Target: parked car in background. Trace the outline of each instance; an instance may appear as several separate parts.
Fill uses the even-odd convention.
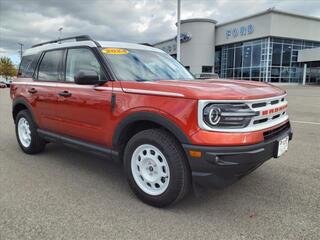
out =
[[[6,88],[8,86],[4,83],[0,82],[0,88]]]
[[[36,45],[24,52],[17,79],[11,84],[12,110],[18,144],[26,154],[35,154],[43,151],[48,142],[60,143],[86,150],[105,154],[122,163],[131,189],[143,201],[154,206],[163,207],[179,201],[186,195],[192,183],[209,184],[222,187],[232,183],[249,173],[273,157],[278,158],[287,151],[292,135],[287,109],[286,92],[276,87],[260,82],[225,80],[197,80],[179,63],[169,55],[159,49],[137,44],[116,42],[96,41],[87,36],[70,37]]]
[[[7,85],[6,86],[6,87],[10,87],[10,86],[12,82],[12,80],[10,79],[7,80],[3,78],[0,79],[0,83]]]
[[[8,87],[10,87],[12,82],[12,80],[6,80],[5,83],[7,86]]]
[[[198,79],[219,79],[219,75],[216,73],[200,73],[198,74],[194,74],[195,78]]]

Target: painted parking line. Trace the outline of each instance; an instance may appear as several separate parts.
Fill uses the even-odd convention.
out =
[[[291,120],[290,122],[296,123],[307,124],[316,125],[320,125],[320,122],[313,122],[303,121],[299,121]]]

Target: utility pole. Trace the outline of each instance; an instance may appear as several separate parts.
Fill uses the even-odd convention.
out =
[[[181,41],[180,37],[181,33],[180,29],[181,25],[180,16],[181,4],[181,0],[177,0],[177,60],[180,61],[180,39]]]
[[[24,44],[20,43],[18,43],[16,44],[20,45],[20,52],[19,50],[20,56],[20,62],[22,60],[23,48]]]

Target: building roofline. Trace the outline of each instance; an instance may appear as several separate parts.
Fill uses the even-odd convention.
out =
[[[164,40],[162,40],[162,41],[151,44],[154,45],[152,46],[164,43],[170,41],[174,40],[176,37],[174,37]]]
[[[283,10],[278,10],[274,8],[270,8],[266,10],[261,12],[236,19],[219,24],[216,25],[217,27],[222,26],[236,22],[249,19],[255,17],[271,13],[276,13],[280,14],[285,15],[302,18],[309,19],[317,21],[320,21],[320,19],[319,17],[309,16],[299,14],[291,12],[281,11]]]
[[[213,19],[205,18],[189,18],[191,19],[187,19],[181,20],[181,24],[195,22],[207,22],[215,24],[217,23],[217,21]],[[152,44],[153,46],[155,45],[164,43],[175,39],[175,37],[174,37],[158,42]]]
[[[289,16],[297,17],[301,18],[314,20],[316,21],[320,21],[320,17],[308,16],[303,15],[291,12],[284,11],[273,8],[271,8],[267,9],[267,10],[236,19],[218,24],[216,24],[218,22],[217,21],[212,19],[206,18],[194,18],[182,20],[181,21],[182,25],[183,23],[196,22],[210,22],[215,23],[217,28],[218,27],[233,23],[240,21],[249,19],[255,17],[271,13],[276,13]],[[175,37],[174,37],[158,42],[152,44],[153,46],[155,45],[164,43],[175,39]]]
[[[217,22],[216,20],[207,18],[189,18],[191,19],[187,19],[181,20],[181,24],[193,22],[207,22],[216,24]]]

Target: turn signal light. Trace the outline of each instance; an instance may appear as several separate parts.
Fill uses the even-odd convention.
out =
[[[192,157],[200,158],[202,154],[200,151],[189,150],[189,155]]]

